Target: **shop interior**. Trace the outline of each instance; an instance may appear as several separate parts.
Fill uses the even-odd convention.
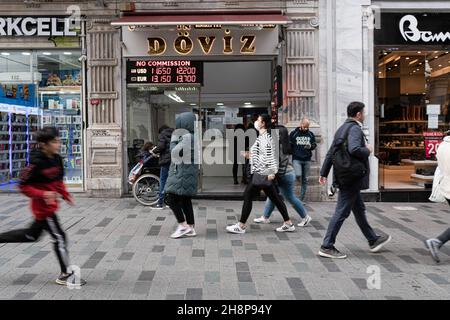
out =
[[[271,95],[272,61],[238,61],[216,62],[204,62],[204,86],[183,85],[179,86],[152,86],[142,85],[134,86],[128,85],[127,92],[127,122],[128,166],[129,170],[136,162],[136,156],[143,144],[149,141],[156,144],[158,136],[158,129],[164,124],[174,128],[176,115],[186,111],[194,112],[201,121],[203,134],[207,129],[214,129],[220,131],[225,138],[225,129],[233,129],[238,123],[246,127],[253,122],[252,118],[254,114],[268,113],[270,109]],[[246,186],[241,183],[242,177],[242,165],[239,166],[238,175],[239,184],[234,185],[232,170],[233,164],[202,164],[199,190],[203,193],[227,192],[225,193],[241,192]],[[220,141],[214,141],[215,146],[219,145],[225,151],[228,140],[224,139]],[[206,149],[211,142],[207,137],[203,136],[202,150],[208,152]]]
[[[21,170],[28,164],[30,152],[35,146],[35,133],[38,128],[44,126],[56,126],[59,130],[62,143],[61,154],[64,158],[65,182],[71,190],[81,190],[83,185],[82,111],[81,104],[82,87],[81,64],[79,58],[82,53],[78,50],[33,50],[11,51],[4,50],[0,52],[0,190],[7,191],[14,190]]]
[[[378,130],[377,141],[377,154],[380,161],[379,179],[380,183],[380,189],[413,189],[422,190],[430,187],[437,164],[435,157],[436,149],[435,140],[431,143],[423,135],[437,135],[433,140],[440,139],[439,135],[449,129],[450,115],[450,55],[448,50],[416,50],[412,51],[390,50],[377,50],[378,63],[377,86],[377,97],[378,101],[377,114]]]

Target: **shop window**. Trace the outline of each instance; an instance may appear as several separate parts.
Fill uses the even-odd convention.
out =
[[[450,54],[446,51],[383,51],[379,52],[378,71],[378,81],[379,131],[379,158],[381,162],[381,186],[387,188],[420,188],[427,187],[431,183],[436,165],[436,140],[441,139],[440,134],[449,128],[450,88]],[[432,135],[434,142],[429,142]]]
[[[30,151],[36,147],[35,133],[40,127],[53,125],[59,129],[62,142],[61,153],[64,159],[65,175],[65,181],[69,188],[82,188],[83,184],[82,111],[81,105],[82,83],[81,64],[78,59],[82,52],[75,50],[49,50],[45,51],[6,51],[0,52],[0,177],[0,184],[5,188],[11,188],[18,179],[20,172],[28,163]]]

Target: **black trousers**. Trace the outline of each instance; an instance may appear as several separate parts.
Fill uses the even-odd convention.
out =
[[[244,201],[242,209],[240,222],[244,225],[247,221],[252,209],[252,203],[255,196],[257,196],[261,189],[253,185],[250,178],[244,192]],[[285,203],[284,203],[275,186],[272,182],[271,187],[262,189],[267,196],[274,204],[280,212],[282,216],[284,221],[290,220]]]
[[[234,180],[238,181],[238,169],[239,165],[236,161],[233,165],[233,176]],[[245,178],[245,173],[246,175],[245,168],[245,164],[240,165],[242,166],[242,171],[243,181]]]
[[[67,247],[67,238],[59,223],[57,216],[54,215],[43,220],[34,220],[28,228],[14,230],[0,234],[0,243],[19,243],[34,242],[38,241],[44,230],[50,234],[54,245],[54,250],[61,268],[61,272],[66,273],[69,266],[69,259]]]
[[[182,223],[187,222],[188,225],[193,225],[195,224],[193,208],[191,198],[190,196],[183,196],[169,193],[166,195],[167,199],[166,204],[170,207],[172,211],[173,211],[178,223]]]

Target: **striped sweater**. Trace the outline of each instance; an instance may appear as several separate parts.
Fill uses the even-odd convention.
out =
[[[262,175],[275,175],[278,171],[278,163],[275,156],[275,150],[273,141],[272,136],[267,132],[263,132],[265,133],[259,135],[255,142],[252,146],[250,150],[250,157],[251,173],[258,173]]]

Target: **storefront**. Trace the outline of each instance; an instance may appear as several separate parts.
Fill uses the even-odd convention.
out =
[[[281,32],[279,26],[287,23],[289,19],[281,14],[259,14],[219,15],[210,14],[206,15],[176,15],[126,16],[111,24],[122,26],[122,45],[124,83],[123,88],[124,119],[126,136],[124,177],[136,161],[136,155],[145,142],[157,142],[159,128],[164,124],[174,128],[176,115],[187,110],[196,113],[201,124],[202,142],[201,151],[205,154],[219,152],[224,156],[214,157],[215,163],[202,162],[199,189],[200,193],[241,193],[244,185],[234,185],[232,172],[233,164],[226,156],[229,142],[226,138],[226,129],[232,129],[239,124],[245,127],[252,123],[254,114],[270,113],[275,122],[281,109],[283,96],[280,83],[281,75],[279,40]],[[212,137],[205,133],[212,133],[211,129],[222,138]],[[239,181],[242,176],[242,171],[239,167]]]
[[[450,129],[450,13],[420,12],[381,12],[380,28],[374,31],[375,89],[375,125],[377,154],[379,161],[379,190],[425,190],[431,186],[435,169],[437,165],[435,156],[444,131]]]
[[[83,32],[83,25],[78,21],[77,23],[66,17],[0,17],[0,191],[14,191],[21,170],[28,164],[30,152],[35,146],[35,131],[44,126],[54,126],[58,128],[62,142],[61,153],[64,159],[65,182],[72,191],[84,191],[84,91],[85,75],[82,56],[83,42],[80,36]]]

